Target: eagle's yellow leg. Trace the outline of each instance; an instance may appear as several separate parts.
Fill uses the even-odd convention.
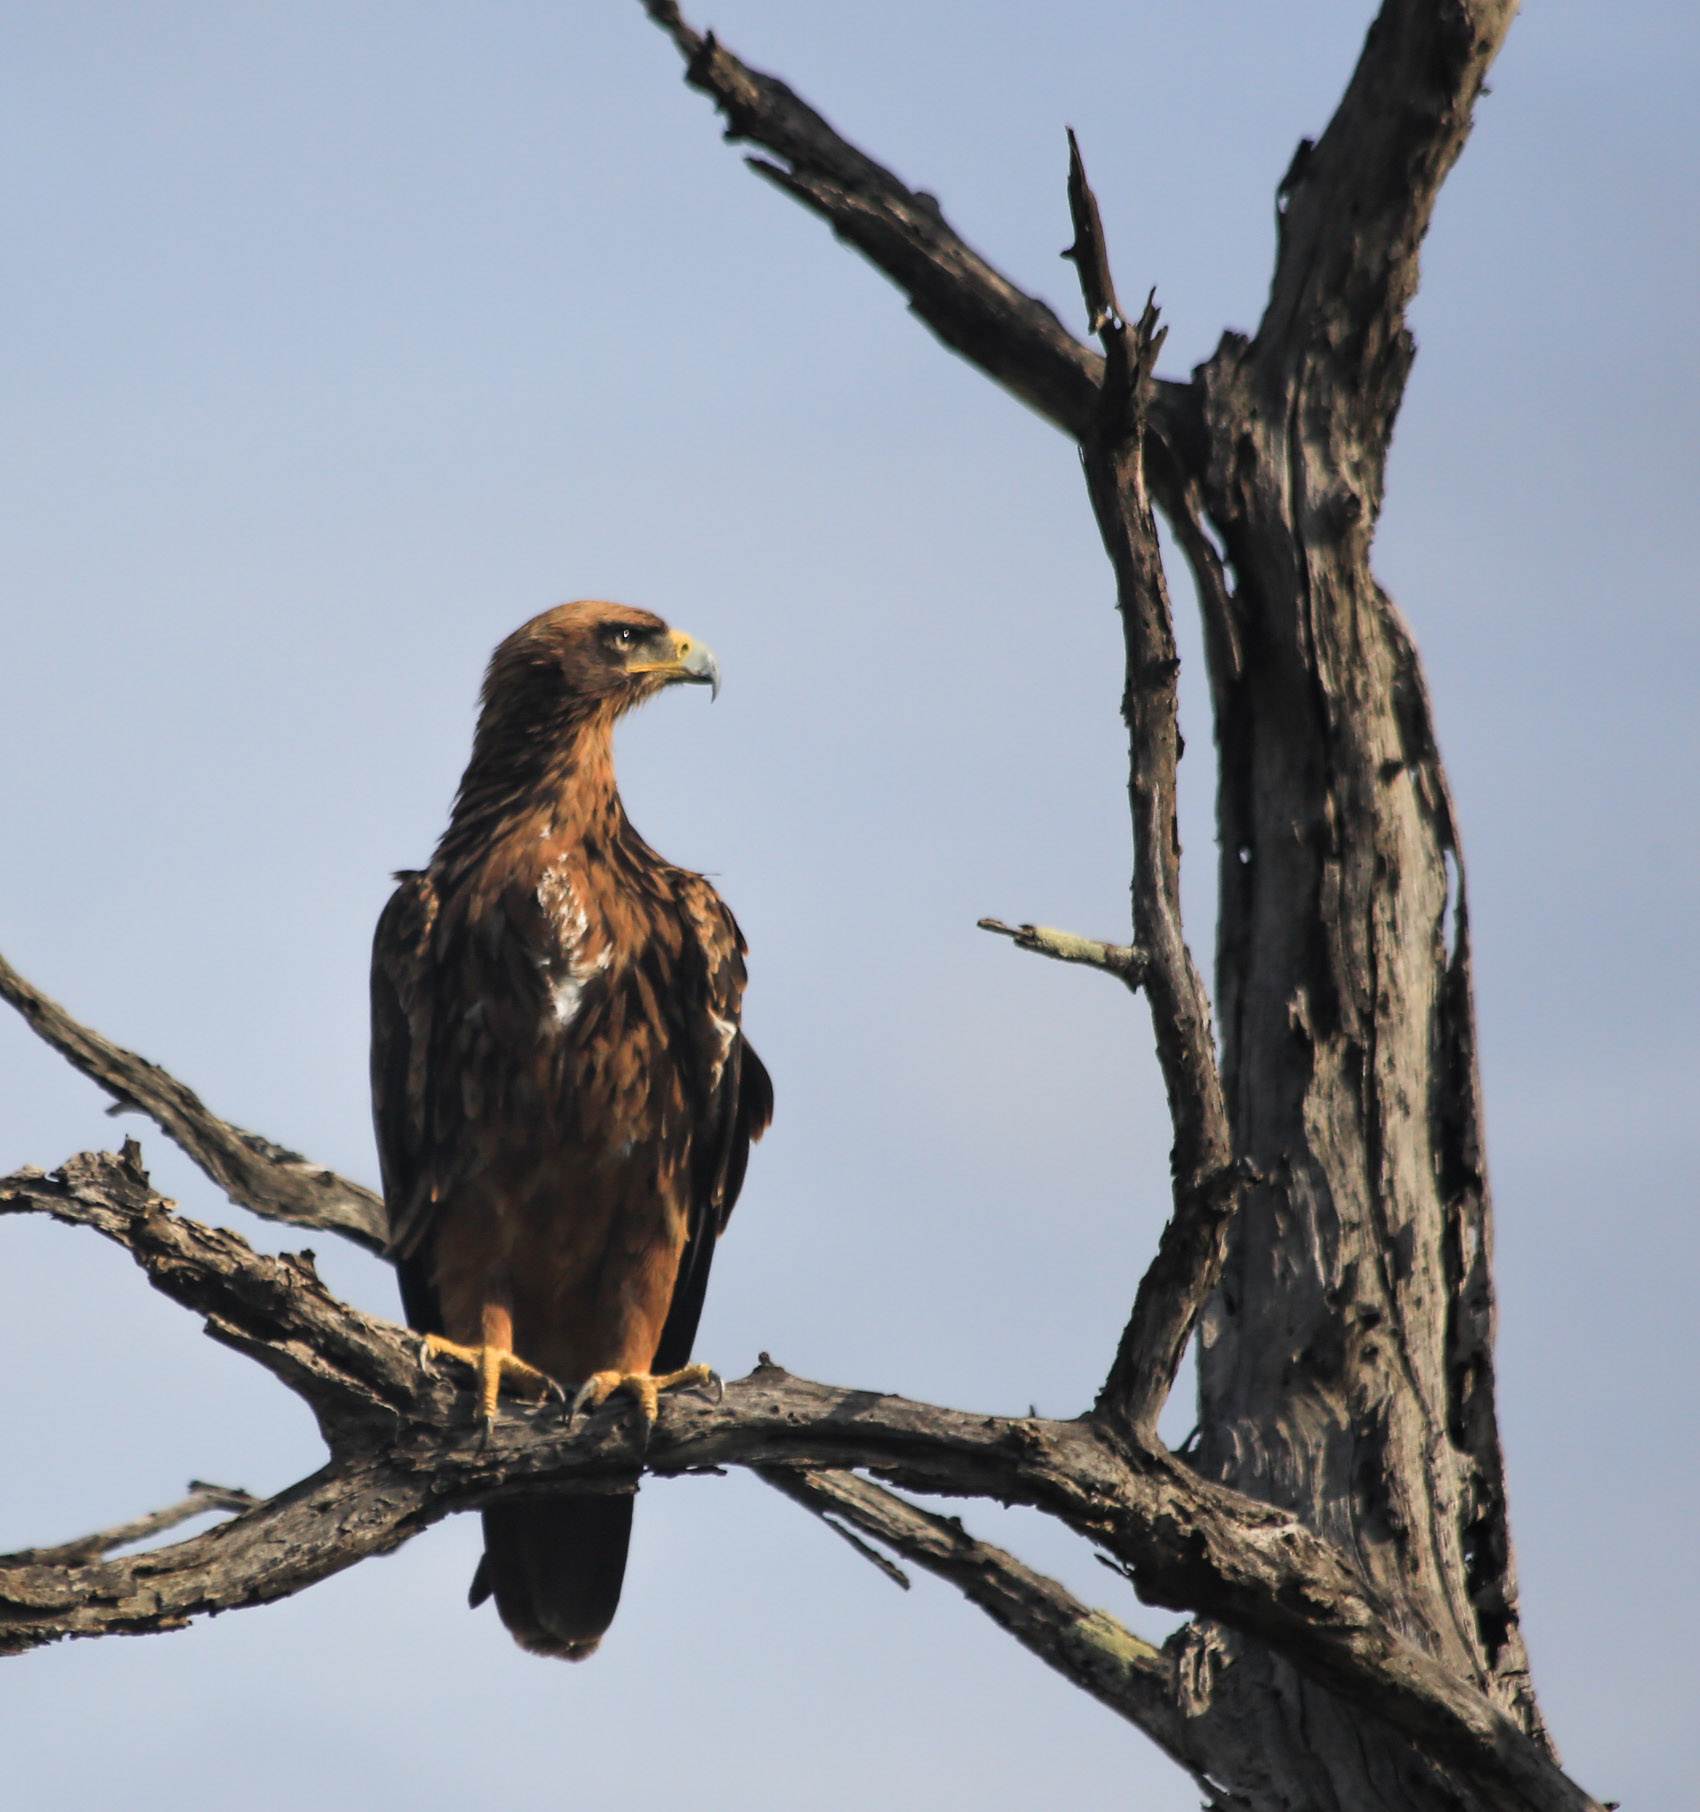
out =
[[[585,1382],[573,1400],[571,1413],[576,1416],[581,1410],[595,1411],[617,1391],[625,1391],[637,1400],[647,1425],[658,1418],[658,1392],[682,1387],[708,1385],[720,1386],[719,1376],[706,1364],[695,1364],[667,1374],[624,1373],[614,1370],[598,1372]]]

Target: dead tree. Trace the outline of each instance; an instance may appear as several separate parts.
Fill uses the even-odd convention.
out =
[[[18,1652],[61,1637],[177,1628],[197,1614],[286,1596],[457,1511],[534,1489],[628,1491],[639,1473],[747,1465],[894,1572],[886,1552],[943,1576],[1040,1657],[1147,1733],[1223,1807],[1583,1808],[1595,1803],[1561,1772],[1535,1706],[1520,1631],[1493,1390],[1491,1250],[1462,859],[1417,652],[1368,561],[1391,433],[1414,350],[1404,319],[1430,214],[1515,8],[1510,0],[1385,0],[1331,125],[1297,152],[1279,187],[1280,239],[1269,303],[1255,336],[1229,335],[1187,382],[1156,379],[1156,310],[1124,313],[1079,148],[1070,145],[1071,248],[1097,353],[960,240],[938,207],[841,138],[797,96],[686,23],[670,0],[646,1],[759,173],[816,212],[896,283],[934,334],[1076,440],[1124,622],[1134,863],[1129,944],[985,921],[1027,950],[1100,968],[1147,999],[1173,1122],[1173,1209],[1094,1407],[1074,1422],[983,1416],[798,1380],[765,1360],[718,1403],[669,1398],[647,1449],[618,1408],[577,1423],[556,1405],[518,1406],[481,1445],[451,1381],[424,1373],[407,1332],[343,1306],[320,1285],[308,1254],[274,1260],[177,1214],[149,1187],[136,1147],[6,1179],[0,1209],[43,1211],[121,1242],[158,1287],[305,1398],[331,1456],[321,1471],[265,1503],[210,1489],[126,1528],[0,1559],[0,1650]],[[180,1082],[86,1030],[1,964],[0,989],[48,1041],[124,1104],[151,1115],[239,1204],[382,1251],[382,1206],[369,1192],[214,1116]],[[1202,609],[1219,759],[1220,904],[1215,1015],[1182,933],[1175,807],[1178,663],[1153,504],[1173,526]],[[1035,1505],[1096,1544],[1148,1602],[1194,1613],[1162,1650],[891,1487]],[[1156,1422],[1193,1335],[1199,1350],[1199,1442],[1182,1457],[1163,1447]],[[211,1506],[236,1512],[212,1532],[127,1559],[106,1552]]]

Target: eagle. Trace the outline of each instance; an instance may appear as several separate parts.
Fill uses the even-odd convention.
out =
[[[543,612],[500,643],[490,661],[470,760],[429,868],[403,872],[375,930],[371,977],[371,1084],[390,1245],[408,1323],[426,1336],[425,1351],[473,1366],[488,1427],[503,1387],[534,1398],[576,1384],[575,1411],[625,1391],[653,1422],[659,1391],[712,1378],[689,1360],[716,1245],[742,1188],[749,1148],[772,1118],[772,1082],[739,1026],[747,946],[731,913],[705,878],[663,861],[633,829],[617,792],[612,731],[623,713],[677,682],[719,686],[719,666],[709,649],[644,609],[583,600]],[[493,1595],[503,1623],[526,1650],[574,1660],[591,1655],[614,1617],[625,1569],[633,1498],[572,1495],[488,1507],[471,1604]]]

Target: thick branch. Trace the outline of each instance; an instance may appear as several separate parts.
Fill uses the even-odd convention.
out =
[[[282,1596],[404,1539],[445,1514],[538,1489],[627,1490],[641,1469],[670,1475],[720,1465],[868,1468],[914,1490],[1030,1504],[1056,1517],[1118,1558],[1149,1601],[1199,1610],[1276,1646],[1307,1673],[1391,1724],[1503,1804],[1579,1811],[1591,1804],[1535,1745],[1467,1683],[1401,1637],[1344,1558],[1292,1515],[1206,1484],[1166,1455],[1123,1452],[1091,1423],[963,1414],[877,1393],[810,1384],[769,1365],[728,1386],[721,1403],[670,1395],[647,1442],[626,1405],[577,1423],[560,1405],[515,1406],[484,1440],[468,1393],[422,1365],[412,1336],[338,1302],[303,1260],[257,1256],[239,1239],[181,1218],[146,1185],[133,1148],[120,1158],[84,1154],[51,1178],[25,1171],[0,1183],[0,1212],[40,1211],[93,1228],[128,1248],[162,1291],[207,1315],[208,1332],[264,1364],[312,1404],[334,1447],[325,1471],[203,1537],[128,1559],[85,1567],[0,1567],[0,1651],[26,1648],[67,1635],[177,1627],[194,1613]]]
[[[1186,944],[1181,921],[1177,783],[1180,742],[1177,715],[1178,658],[1158,540],[1144,475],[1145,413],[1152,365],[1162,340],[1150,302],[1136,325],[1126,322],[1116,298],[1096,203],[1071,132],[1069,196],[1076,237],[1067,254],[1080,271],[1085,302],[1106,346],[1106,374],[1097,421],[1082,447],[1088,490],[1115,576],[1127,658],[1123,710],[1130,737],[1130,799],[1134,838],[1133,912],[1135,944],[1146,956],[1145,984],[1175,1137],[1171,1157],[1174,1210],[1134,1306],[1098,1407],[1150,1441],[1201,1306],[1219,1279],[1228,1226],[1238,1198],[1231,1133],[1213,1044],[1208,996]]]
[[[0,996],[15,1007],[38,1035],[123,1106],[146,1114],[234,1201],[263,1217],[304,1227],[333,1230],[378,1254],[386,1251],[386,1222],[381,1197],[254,1133],[243,1130],[211,1113],[191,1090],[145,1058],[116,1045],[74,1019],[0,958]]]
[[[339,1544],[334,1538],[351,1493],[378,1489],[375,1478],[333,1471],[270,1505],[246,1493],[196,1483],[187,1499],[129,1523],[73,1542],[1,1556],[0,1620],[10,1603],[28,1633],[0,1634],[0,1649],[64,1634],[179,1627],[194,1614],[259,1602],[300,1589],[412,1533],[411,1493],[393,1499],[401,1519],[372,1544]],[[849,1473],[766,1469],[761,1476],[820,1514],[826,1509],[943,1574],[1057,1669],[1135,1722],[1186,1765],[1173,1743],[1177,1717],[1159,1691],[1166,1670],[1146,1644],[999,1550],[971,1542],[958,1528]],[[62,1192],[44,1179],[15,1178],[12,1185],[59,1216],[118,1236],[150,1269],[178,1280],[171,1293],[191,1307],[206,1307],[204,1288],[185,1289],[184,1253],[228,1276],[243,1274],[250,1294],[300,1286],[299,1260],[257,1259],[240,1239],[173,1218],[139,1225],[101,1215],[98,1194],[91,1201],[86,1159],[68,1165]],[[132,1098],[139,1083],[155,1101],[189,1104],[195,1128],[215,1131],[186,1148],[195,1159],[233,1138],[248,1141],[244,1186],[274,1200],[280,1178],[265,1176],[267,1164],[299,1163],[277,1147],[218,1122],[183,1084],[76,1023],[11,971],[1,969],[8,994],[49,1042],[83,1068],[83,1055],[102,1066],[95,1079]],[[230,1534],[217,1531],[115,1572],[86,1567],[111,1550],[163,1532],[208,1510],[264,1511]],[[107,1174],[103,1184],[133,1202],[145,1184],[134,1149],[127,1146],[120,1178]],[[307,1224],[347,1234],[331,1213],[356,1187],[331,1176],[322,1196],[328,1217]],[[1093,946],[1109,954],[1102,965],[1135,984],[1116,946]],[[75,1582],[45,1580],[40,1568],[84,1567]],[[877,1564],[903,1575],[838,1523],[833,1524]],[[281,1542],[292,1558],[281,1574],[265,1562]],[[228,1310],[208,1330],[226,1339],[235,1325]],[[1095,960],[1075,954],[1067,933],[1068,951],[1030,944],[1064,960]]]
[[[1307,389],[1327,392],[1327,408],[1365,444],[1349,448],[1354,464],[1367,452],[1369,461],[1341,479],[1367,503],[1370,522],[1379,509],[1386,452],[1414,352],[1404,315],[1418,284],[1418,257],[1442,184],[1468,139],[1476,98],[1517,12],[1518,0],[1386,0],[1369,31],[1345,94],[1318,142],[1302,141],[1278,192],[1280,243],[1270,296],[1257,336],[1257,358],[1278,387],[1302,373]]]
[[[129,1250],[157,1290],[206,1318],[206,1332],[270,1369],[310,1404],[333,1451],[392,1433],[418,1392],[418,1338],[394,1325],[366,1317],[333,1296],[319,1281],[310,1252],[273,1257],[256,1253],[239,1235],[183,1217],[149,1186],[135,1141],[127,1141],[122,1155],[83,1153],[50,1177],[27,1169],[0,1182],[0,1212],[45,1212],[65,1223],[90,1227]]]

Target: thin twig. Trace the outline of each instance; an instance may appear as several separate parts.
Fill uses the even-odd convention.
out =
[[[1055,1581],[1037,1573],[1003,1550],[969,1535],[958,1520],[929,1512],[874,1482],[852,1473],[776,1466],[760,1471],[765,1481],[836,1528],[839,1517],[908,1560],[950,1583],[1025,1647],[1145,1733],[1196,1778],[1197,1760],[1186,1741],[1186,1716],[1179,1706],[1168,1658],[1108,1614],[1085,1605]]]
[[[1147,435],[1145,445],[1145,470],[1152,494],[1165,515],[1192,574],[1203,629],[1206,664],[1211,684],[1213,713],[1220,724],[1244,669],[1244,635],[1236,602],[1221,555],[1205,527],[1202,485],[1196,474],[1161,436]]]
[[[903,1570],[877,1549],[861,1539],[841,1518],[842,1507],[839,1496],[830,1486],[840,1478],[853,1479],[854,1475],[817,1472],[795,1467],[758,1468],[758,1476],[777,1491],[808,1510],[888,1579],[905,1591],[911,1590],[911,1582]]]
[[[1054,927],[1024,923],[1015,927],[989,916],[977,920],[978,928],[1012,939],[1016,946],[1060,961],[1094,967],[1117,977],[1131,990],[1137,991],[1148,967],[1147,954],[1136,946],[1118,945],[1073,934]]]
[[[199,1481],[189,1481],[188,1496],[168,1506],[112,1528],[53,1547],[31,1549],[0,1555],[0,1567],[77,1565],[172,1529],[201,1515],[220,1511],[235,1514],[260,1506],[265,1501],[245,1491]]]

